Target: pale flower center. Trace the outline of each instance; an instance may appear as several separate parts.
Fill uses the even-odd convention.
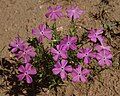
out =
[[[25,71],[25,75],[28,75],[28,71]]]
[[[18,43],[16,46],[19,47]]]
[[[82,76],[80,75],[82,74],[78,73],[79,76]]]
[[[45,34],[43,33],[45,32],[41,31],[41,35]]]
[[[70,42],[67,42],[67,45],[70,45]]]
[[[59,52],[58,50],[58,54],[61,54],[60,50]]]
[[[26,54],[27,52],[25,50],[23,54]]]
[[[88,56],[88,53],[86,53],[85,56]]]
[[[75,13],[75,10],[72,10],[73,13]]]
[[[105,59],[107,58],[103,57],[104,60],[107,60]]]
[[[96,32],[95,35],[96,36],[97,36]]]
[[[62,66],[61,68],[62,72],[64,69]]]

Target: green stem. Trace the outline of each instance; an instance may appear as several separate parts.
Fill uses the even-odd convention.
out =
[[[55,21],[52,27],[53,33],[53,39],[51,45],[53,48],[54,44],[55,44],[60,40],[60,36],[57,34],[57,30],[56,23]]]
[[[77,31],[76,29],[76,25],[74,19],[72,17],[71,23],[70,34],[71,36],[75,36]]]
[[[57,33],[56,22],[54,22],[53,26],[53,30],[54,40],[58,39],[57,38]]]

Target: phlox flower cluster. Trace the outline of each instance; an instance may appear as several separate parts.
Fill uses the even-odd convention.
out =
[[[67,54],[69,50],[74,51],[76,51],[77,53],[77,37],[71,36],[73,37],[69,36],[64,37],[62,40],[61,40],[59,45],[56,45],[56,48],[51,48],[51,52],[53,56],[53,58],[56,63],[53,69],[54,70],[52,70],[55,75],[59,75],[63,80],[67,78],[67,73],[71,73],[73,79],[72,80],[73,82],[77,82],[81,80],[83,82],[87,82],[87,80],[86,76],[90,74],[90,70],[88,69],[84,69],[78,64],[77,68],[72,68],[72,67],[67,60],[69,58],[68,54]],[[83,60],[83,63],[86,64],[90,64],[90,63],[92,59],[96,59],[98,62],[98,63],[101,67],[105,67],[105,65],[110,66],[111,66],[112,63],[111,58],[112,60],[112,55],[110,50],[110,46],[106,46],[108,45],[104,43],[104,40],[102,35],[103,31],[102,29],[90,29],[92,30],[88,31],[88,38],[94,43],[96,43],[94,47],[93,45],[93,48],[88,47],[86,48],[80,48],[78,51],[78,53],[76,55],[77,58]],[[65,63],[62,62],[64,61]]]
[[[52,70],[55,75],[59,75],[63,81],[64,80],[67,78],[67,73],[70,73],[71,74],[73,79],[71,80],[74,82],[79,82],[81,80],[83,82],[87,82],[87,75],[90,73],[90,70],[86,69],[83,69],[79,64],[75,70],[72,66],[71,66],[67,60],[69,57],[67,53],[69,50],[75,51],[76,49],[77,51],[77,43],[76,45],[77,41],[77,37],[75,37],[67,36],[63,38],[60,42],[60,44],[55,47],[57,48],[51,48],[51,52],[53,56],[53,58],[56,63],[53,69]],[[89,72],[84,73],[82,70],[84,70],[89,71]]]
[[[27,43],[23,41],[20,37],[18,37],[13,41],[11,42],[9,46],[10,46],[11,52],[15,55],[16,59],[22,61],[22,63],[25,65],[21,65],[18,67],[18,71],[22,73],[17,76],[19,79],[20,80],[24,80],[22,79],[26,78],[27,83],[31,83],[32,81],[32,79],[30,75],[33,75],[37,73],[36,70],[37,69],[33,67],[31,63],[30,65],[30,63],[33,57],[35,57],[36,53],[34,48]]]
[[[62,10],[62,6],[50,7],[52,6],[48,7],[48,12],[44,15],[51,20],[55,21],[60,18],[65,16],[63,15]],[[77,7],[79,6],[73,6],[71,7],[66,9],[67,17],[71,19],[79,19],[81,15],[85,13],[85,11],[80,9],[80,8]]]
[[[103,29],[92,29],[87,33],[89,33],[88,36],[91,41],[95,43],[96,43],[98,39],[98,42],[95,47],[94,49],[97,51],[96,56],[95,56],[98,61],[98,64],[103,67],[106,65],[109,66],[113,65],[112,64],[112,60],[111,62],[112,57],[111,50],[110,51],[110,46],[108,46],[105,42],[105,40],[103,36],[102,37]]]
[[[69,60],[70,57],[68,53],[71,51],[71,52],[75,52],[75,57],[76,59],[84,61],[81,63],[89,65],[93,59],[97,60],[99,65],[102,67],[105,67],[105,65],[110,66],[112,65],[112,60],[111,62],[112,56],[111,51],[109,46],[105,42],[105,38],[103,35],[104,30],[101,28],[99,29],[90,29],[88,32],[88,40],[89,38],[90,42],[93,42],[93,47],[80,48],[78,47],[78,43],[79,37],[70,35],[66,35],[65,37],[59,39],[61,40],[54,46],[51,46],[50,51],[49,49],[48,54],[51,54],[53,58],[54,65],[51,71],[52,71],[54,75],[59,75],[62,80],[66,80],[69,74],[71,77],[73,82],[82,82],[84,83],[88,81],[87,77],[91,74],[91,70],[83,67],[78,61],[77,65],[72,59],[71,62],[73,62],[74,66],[72,65],[71,64]],[[37,54],[34,48],[27,43],[23,41],[20,37],[17,37],[15,40],[10,43],[11,52],[14,54],[18,61],[19,59],[23,64],[18,67],[18,71],[21,73],[17,76],[19,80],[21,80],[25,79],[27,82],[28,83],[32,83],[33,80],[32,79],[31,75],[33,75],[37,74],[37,70],[36,69],[32,64],[32,60],[36,55]],[[47,39],[52,42],[53,39],[54,41],[53,31],[55,31],[46,24],[40,24],[37,28],[33,28],[32,31],[32,33],[40,44],[44,45],[44,39]],[[62,6],[50,7],[52,6],[48,7],[48,12],[44,15],[49,19],[55,21],[60,18],[64,17],[64,14],[62,12]],[[78,6],[74,6],[74,7],[67,8],[66,13],[67,13],[67,17],[73,20],[80,18],[80,16],[86,12],[78,8]],[[69,54],[72,55],[74,54]]]

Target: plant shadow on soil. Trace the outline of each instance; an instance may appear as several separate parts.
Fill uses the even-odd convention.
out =
[[[4,58],[1,59],[0,68],[0,75],[3,80],[0,85],[0,89],[5,90],[6,90],[5,93],[7,96],[9,93],[9,96],[17,96],[21,95],[28,96],[37,96],[35,95],[41,92],[42,91],[43,93],[45,88],[49,89],[50,88],[54,88],[54,89],[57,93],[57,86],[59,86],[58,83],[53,83],[53,78],[55,78],[56,82],[61,82],[62,84],[62,82],[59,77],[52,75],[55,77],[51,78],[51,76],[47,76],[41,79],[40,78],[38,75],[34,76],[33,77],[33,82],[30,84],[25,83],[27,82],[22,81],[18,81],[17,74],[15,67],[15,64],[14,63],[10,63],[10,61],[9,61]]]

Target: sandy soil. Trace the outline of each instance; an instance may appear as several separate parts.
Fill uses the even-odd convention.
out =
[[[100,76],[96,76],[94,79],[94,82],[90,82],[89,84],[73,84],[66,82],[67,86],[60,88],[58,88],[58,91],[57,96],[120,96],[120,63],[120,34],[120,25],[117,26],[115,22],[116,22],[120,21],[120,0],[6,0],[0,0],[0,50],[2,50],[1,55],[1,57],[5,57],[9,59],[10,55],[7,49],[8,49],[8,45],[13,38],[18,35],[20,35],[23,39],[27,39],[29,36],[33,36],[31,34],[31,29],[37,26],[41,23],[47,22],[45,18],[44,13],[46,13],[47,9],[48,6],[53,5],[52,1],[57,5],[58,4],[62,5],[64,9],[71,5],[72,4],[77,4],[80,8],[85,10],[86,12],[78,21],[77,23],[79,28],[78,30],[78,34],[81,35],[84,30],[80,27],[81,25],[87,28],[92,28],[90,27],[97,28],[101,27],[104,25],[108,24],[111,26],[112,30],[106,32],[105,34],[109,41],[108,41],[111,46],[112,46],[113,58],[113,67],[110,68],[102,71],[101,73],[100,71]],[[68,22],[65,21],[69,20],[64,18],[63,20],[59,21],[58,22],[58,27],[63,28],[61,34],[65,34],[66,31],[68,26],[69,26]],[[56,96],[53,89],[51,91],[44,93],[39,93],[42,94],[37,96]],[[67,1],[71,1],[71,3],[69,2]],[[2,89],[1,92],[3,93]],[[2,96],[1,93],[0,96]]]

